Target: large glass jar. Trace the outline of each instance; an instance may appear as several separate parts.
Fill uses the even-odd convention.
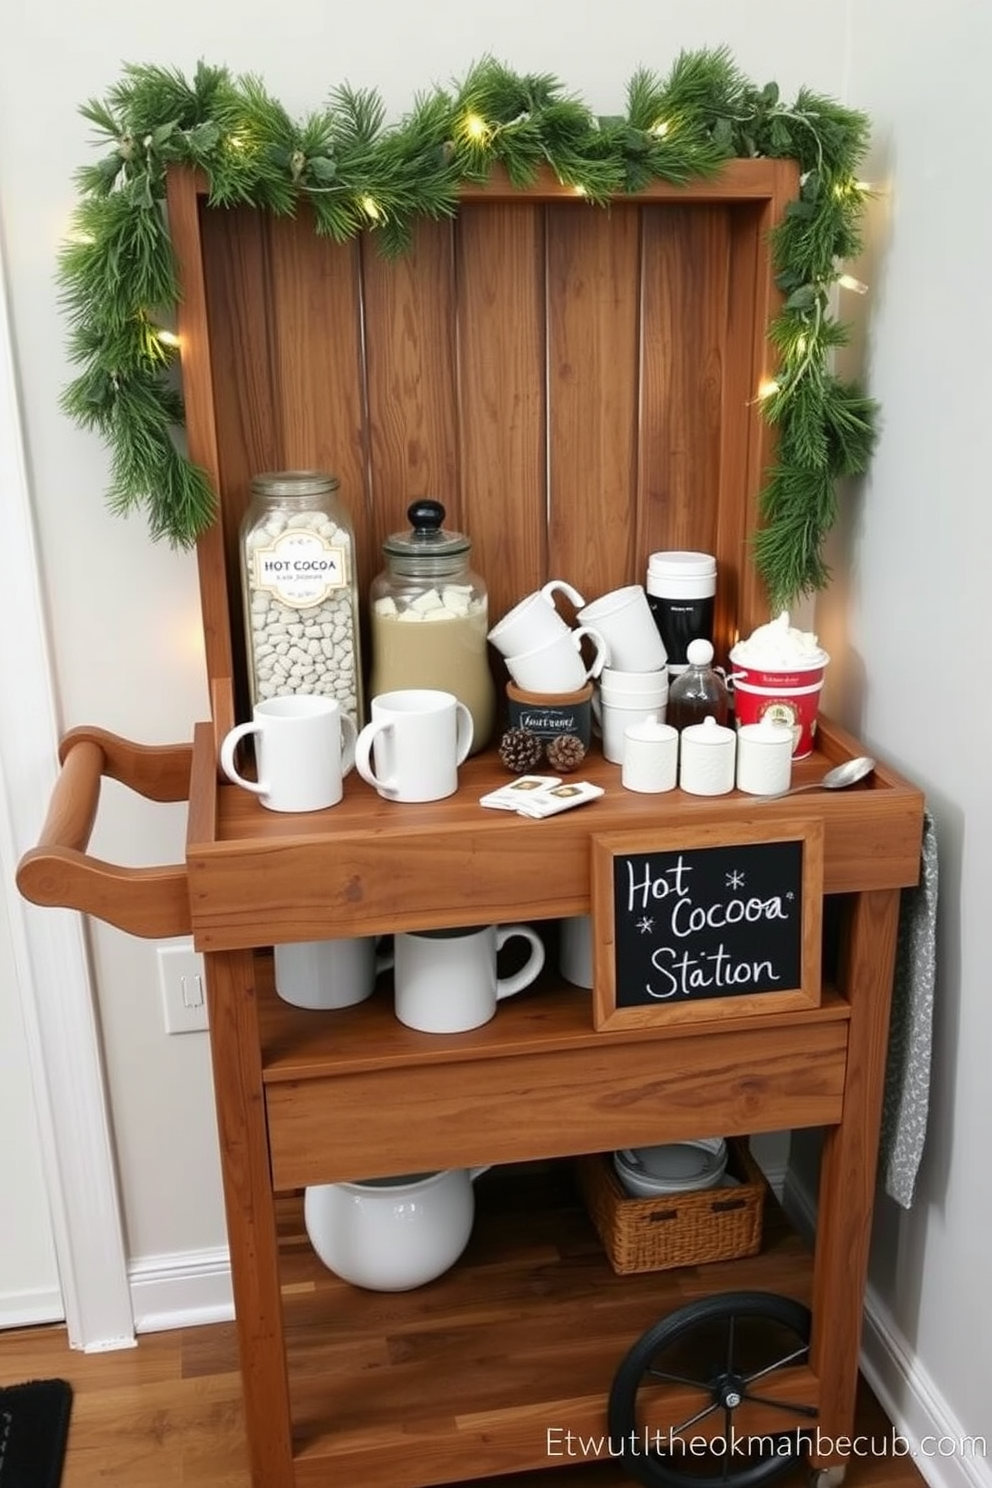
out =
[[[259,474],[252,479],[251,500],[241,527],[240,543],[249,683],[252,703],[275,696],[305,693],[333,697],[360,727],[363,709],[354,539],[350,520],[339,499],[337,477],[319,471],[288,471]]]
[[[488,596],[483,580],[469,569],[470,540],[465,534],[443,530],[444,508],[438,501],[422,499],[407,508],[410,530],[389,535],[382,547],[387,566],[373,581],[370,594],[372,661],[370,689],[372,696],[399,688],[437,688],[454,694],[468,707],[473,719],[473,753],[483,748],[492,735],[495,712],[495,690],[488,662]]]

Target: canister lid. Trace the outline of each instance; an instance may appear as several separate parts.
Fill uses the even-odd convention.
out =
[[[715,716],[709,715],[696,724],[690,725],[682,730],[682,739],[684,743],[687,739],[692,745],[716,746],[725,747],[736,744],[736,734],[734,730],[719,724]]]
[[[386,556],[408,560],[420,558],[449,557],[467,553],[471,547],[471,540],[464,534],[446,530],[442,526],[445,515],[445,507],[434,499],[421,499],[411,503],[406,512],[411,525],[408,530],[388,535],[383,544],[383,551]]]
[[[296,471],[264,472],[252,477],[251,486],[253,494],[274,497],[298,497],[322,495],[337,490],[340,483],[336,475],[314,470]]]
[[[659,577],[707,577],[716,573],[716,560],[713,555],[692,551],[660,551],[649,555],[648,566],[648,574]]]

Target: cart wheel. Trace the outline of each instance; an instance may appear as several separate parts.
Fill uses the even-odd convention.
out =
[[[845,1463],[829,1467],[810,1469],[808,1476],[808,1488],[842,1488],[847,1471]]]
[[[801,1421],[816,1419],[816,1407],[795,1402],[795,1385],[786,1391],[786,1372],[808,1362],[810,1310],[791,1299],[767,1292],[722,1293],[690,1304],[665,1317],[639,1339],[624,1358],[614,1378],[609,1401],[609,1439],[618,1456],[623,1441],[623,1463],[635,1479],[649,1488],[748,1488],[767,1483],[792,1469],[803,1446]]]

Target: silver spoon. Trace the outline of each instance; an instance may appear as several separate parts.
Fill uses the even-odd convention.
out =
[[[875,767],[875,760],[868,756],[860,756],[845,761],[831,768],[817,781],[791,787],[788,790],[760,798],[764,800],[775,800],[808,790],[824,789],[828,790],[841,789],[856,783],[871,773]]]

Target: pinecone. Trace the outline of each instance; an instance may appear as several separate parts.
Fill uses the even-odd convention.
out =
[[[579,737],[571,734],[563,734],[549,741],[546,748],[547,759],[553,769],[563,774],[572,772],[580,765],[586,754],[586,749]]]
[[[506,731],[503,735],[498,748],[498,754],[503,764],[512,772],[518,774],[525,774],[538,764],[542,756],[543,746],[540,738],[525,728],[515,727]]]

